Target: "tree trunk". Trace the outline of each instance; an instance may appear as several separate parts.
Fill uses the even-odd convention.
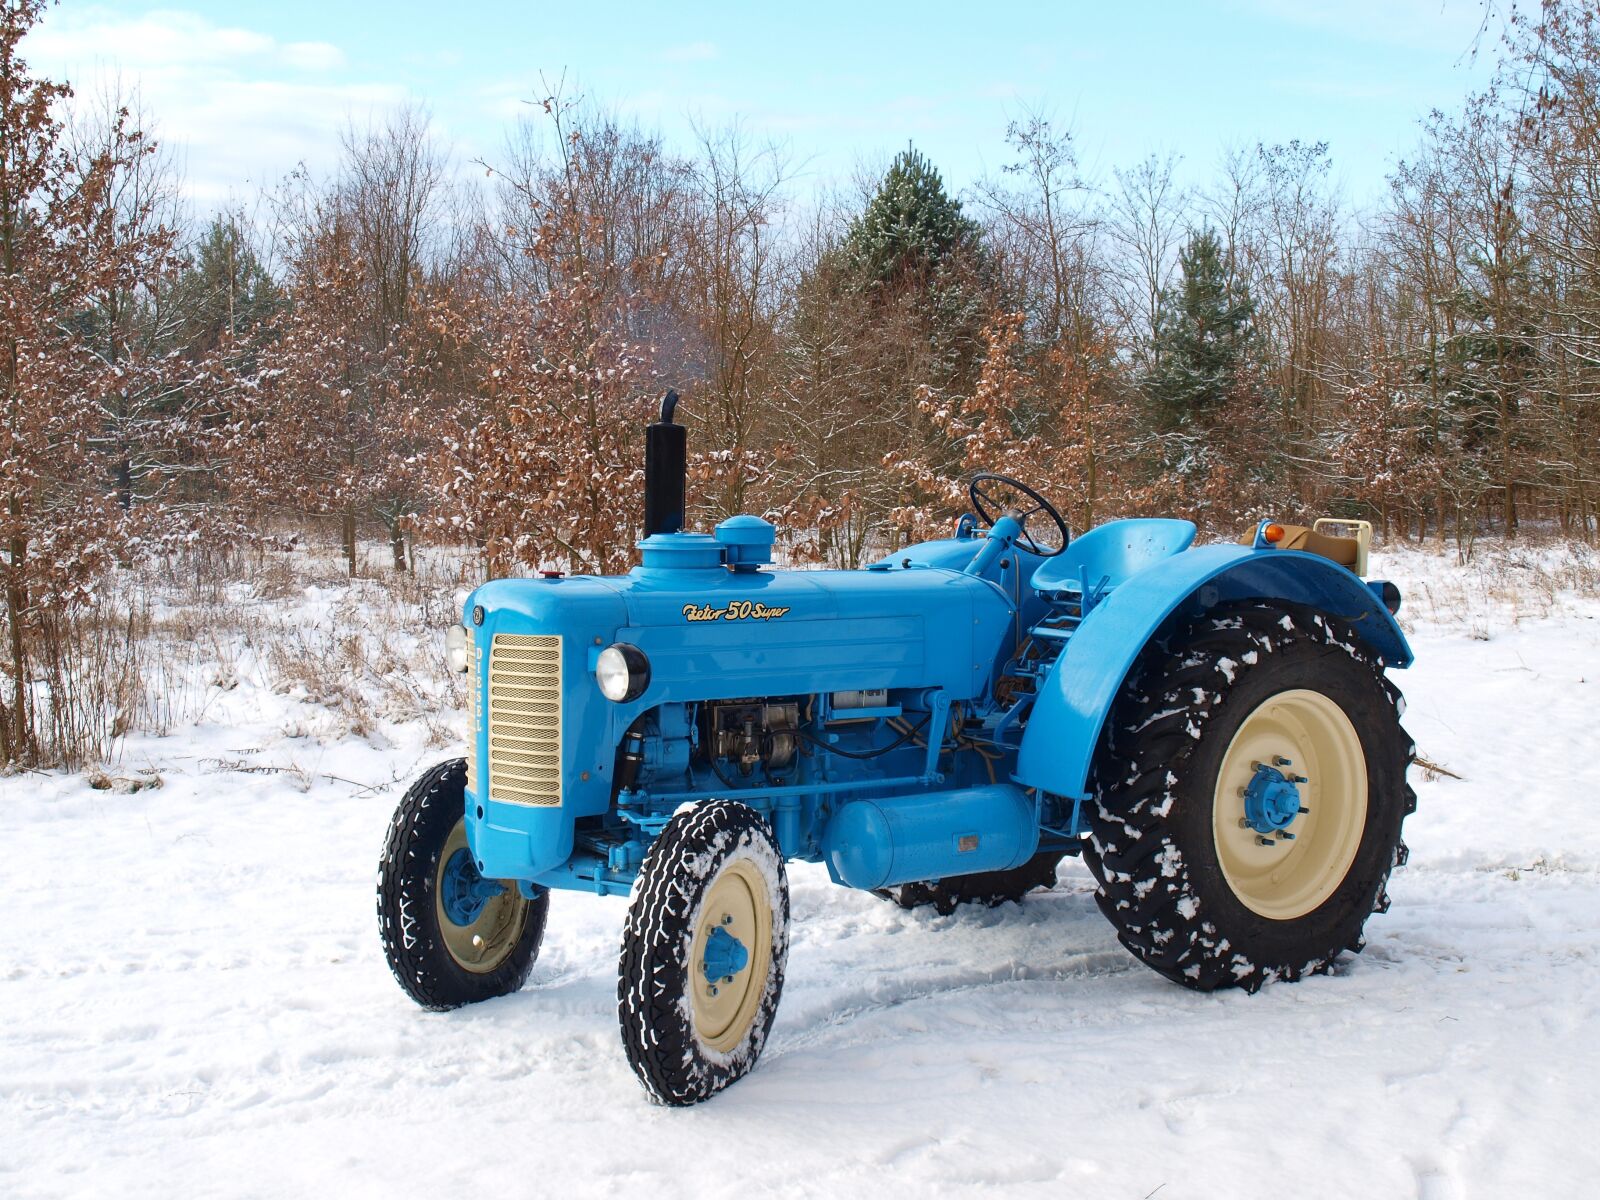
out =
[[[407,561],[405,539],[399,520],[397,518],[389,528],[393,570],[403,573],[407,570]]]
[[[347,564],[348,574],[353,578],[357,573],[356,519],[353,512],[347,511],[343,514],[342,523],[342,544]]]
[[[27,599],[22,580],[26,562],[26,540],[15,535],[10,542],[10,566],[7,577],[6,597],[11,663],[14,679],[13,700],[5,748],[7,762],[21,762],[26,758],[29,745],[29,697],[27,663],[22,624],[27,607]],[[9,502],[14,521],[20,519],[20,503],[14,495]]]
[[[118,461],[116,468],[116,478],[115,483],[117,499],[120,507],[126,512],[132,509],[133,487],[131,461],[125,454]]]

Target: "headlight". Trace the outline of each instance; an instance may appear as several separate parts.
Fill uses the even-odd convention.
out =
[[[603,650],[598,657],[596,669],[596,681],[603,695],[614,702],[622,703],[635,699],[644,692],[650,681],[650,664],[644,653],[635,646],[627,643],[616,643]]]
[[[465,673],[469,670],[470,664],[468,641],[468,632],[464,625],[450,626],[445,635],[447,664],[450,671],[457,673]]]

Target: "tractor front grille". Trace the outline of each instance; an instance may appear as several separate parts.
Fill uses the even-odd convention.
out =
[[[559,806],[562,798],[561,757],[561,637],[497,634],[492,637],[488,666],[488,754],[489,795],[492,800],[538,806]]]

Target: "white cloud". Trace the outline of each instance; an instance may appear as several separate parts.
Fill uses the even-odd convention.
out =
[[[221,27],[196,14],[177,11],[159,11],[136,17],[118,15],[100,7],[77,10],[51,10],[27,40],[27,54],[41,61],[114,59],[128,69],[209,66],[284,65],[303,70],[328,70],[343,65],[344,55],[337,47],[323,42],[281,43],[269,35],[243,28]]]
[[[281,57],[285,63],[306,71],[332,71],[344,66],[346,60],[342,49],[325,42],[294,42],[282,46]]]
[[[354,81],[345,77],[346,55],[328,42],[284,42],[256,30],[218,25],[196,14],[170,10],[129,17],[99,7],[76,10],[51,9],[25,42],[22,53],[36,72],[71,82],[80,97],[137,93],[141,115],[153,125],[156,137],[186,164],[186,190],[201,209],[252,194],[259,185],[271,186],[302,162],[317,173],[330,170],[338,159],[340,133],[350,119],[360,123],[408,100],[407,89],[396,83]]]

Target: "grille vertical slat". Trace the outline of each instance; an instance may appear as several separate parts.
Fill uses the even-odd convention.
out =
[[[489,794],[493,800],[540,806],[559,806],[562,799],[561,758],[561,640],[560,636],[497,634],[492,637],[488,664]]]
[[[479,796],[477,788],[477,751],[481,730],[481,717],[478,700],[479,681],[474,632],[472,626],[467,626],[467,657],[469,673],[467,679],[467,693],[471,751],[466,758],[466,789],[474,798]]]

